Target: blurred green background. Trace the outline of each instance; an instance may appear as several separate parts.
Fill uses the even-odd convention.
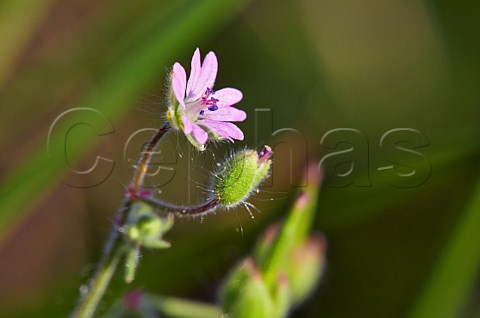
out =
[[[291,317],[480,317],[480,295],[478,276],[480,261],[480,88],[480,1],[379,1],[288,0],[182,1],[2,0],[0,6],[0,317],[66,317],[74,306],[81,284],[85,283],[97,261],[141,147],[149,133],[136,135],[124,150],[128,138],[140,129],[160,127],[164,118],[164,87],[167,71],[175,60],[188,68],[193,50],[199,46],[203,55],[213,49],[220,61],[216,87],[237,87],[245,94],[239,107],[247,111],[247,121],[240,124],[247,138],[235,148],[265,142],[275,145],[273,179],[252,202],[258,208],[253,221],[244,208],[197,220],[179,220],[167,237],[174,246],[167,251],[144,253],[136,282],[127,287],[118,276],[100,309],[105,310],[111,302],[130,288],[139,287],[153,293],[214,302],[216,289],[226,272],[250,250],[254,241],[267,224],[284,216],[294,194],[301,187],[302,165],[308,160],[316,162],[333,151],[319,144],[324,134],[335,128],[357,128],[364,138],[352,158],[364,158],[354,171],[369,178],[345,187],[327,186],[334,176],[327,168],[315,228],[325,233],[328,241],[328,267],[317,293]],[[230,148],[224,143],[201,153],[191,152],[181,136],[172,135],[162,148],[165,155],[158,157],[167,168],[159,178],[148,180],[151,186],[157,185],[162,198],[174,203],[200,202],[206,195],[204,188],[216,161]],[[431,162],[430,178],[416,187],[396,188],[378,168],[389,164],[379,143],[383,133],[395,128],[415,128],[429,143],[418,150]],[[110,159],[114,166],[104,162],[91,174],[74,173],[89,169],[98,155]],[[72,111],[53,124],[60,115],[77,106],[100,111]],[[344,142],[336,150],[349,149]]]

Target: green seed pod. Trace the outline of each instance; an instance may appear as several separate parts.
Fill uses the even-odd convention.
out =
[[[228,207],[232,207],[245,201],[266,177],[267,179],[271,164],[270,156],[273,154],[270,147],[265,146],[260,153],[252,150],[244,150],[232,156],[215,175],[213,188],[214,192],[221,203]]]

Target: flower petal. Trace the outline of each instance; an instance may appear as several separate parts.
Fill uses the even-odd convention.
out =
[[[175,96],[179,102],[183,107],[185,107],[184,100],[185,96],[186,82],[186,75],[185,70],[179,63],[175,63],[173,67],[172,74],[172,86]]]
[[[197,123],[202,125],[210,129],[217,134],[224,138],[231,140],[233,139],[242,140],[244,139],[244,135],[242,131],[235,125],[231,123],[227,122],[222,122],[211,120],[205,119],[197,121]]]
[[[199,79],[201,72],[201,60],[200,51],[198,47],[195,51],[191,61],[191,67],[190,76],[188,80],[186,92],[186,97],[188,98],[194,95],[193,90],[193,89],[196,85]]]
[[[192,123],[189,118],[185,115],[182,116],[183,129],[185,134],[187,135],[191,133],[193,129],[192,127]]]
[[[220,108],[223,107],[227,107],[237,103],[242,100],[243,96],[242,92],[240,90],[233,88],[224,88],[219,90],[214,93],[213,97],[219,100],[216,105]]]
[[[221,121],[236,122],[240,122],[245,120],[247,115],[246,114],[243,110],[240,110],[234,107],[223,107],[225,108],[220,108],[215,111],[205,111],[203,117],[210,120]]]
[[[208,134],[202,128],[197,125],[193,123],[192,124],[193,134],[195,138],[200,145],[204,145],[207,141],[208,139]]]
[[[207,88],[212,88],[216,78],[218,68],[218,64],[216,56],[213,52],[209,52],[206,56],[203,62],[199,78],[195,85],[191,87],[191,95],[189,95],[189,99],[194,100],[198,99],[203,95]]]

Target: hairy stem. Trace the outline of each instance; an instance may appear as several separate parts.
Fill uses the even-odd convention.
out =
[[[162,139],[171,129],[170,123],[166,123],[160,128],[156,132],[150,140],[142,154],[130,187],[122,204],[117,213],[113,227],[108,240],[105,246],[102,257],[95,274],[89,282],[88,290],[85,295],[82,295],[76,308],[71,317],[85,318],[93,316],[99,302],[103,296],[110,281],[117,267],[119,261],[125,253],[125,245],[120,235],[119,230],[124,224],[128,214],[132,201],[136,199],[138,190],[142,184],[148,169],[148,165],[156,148],[160,143]]]
[[[223,313],[221,309],[218,307],[208,304],[191,301],[169,297],[162,297],[150,295],[145,296],[149,301],[150,305],[158,311],[170,317],[199,318],[203,318],[222,317]]]
[[[103,262],[101,267],[96,272],[90,283],[87,291],[82,298],[80,303],[72,315],[72,317],[81,318],[93,317],[94,313],[110,282],[117,268],[119,262],[122,258],[127,250],[124,244],[118,240],[117,244],[114,245],[110,251],[109,257]]]
[[[139,162],[137,168],[136,173],[131,184],[131,190],[135,195],[142,184],[148,169],[148,165],[152,158],[152,154],[155,149],[159,144],[164,135],[170,131],[171,127],[168,122],[158,130],[153,136],[147,145]]]
[[[195,206],[179,206],[170,204],[160,201],[148,196],[138,195],[137,199],[142,201],[156,208],[160,211],[172,214],[176,217],[193,217],[206,215],[212,212],[217,208],[219,204],[219,200],[215,197],[202,204]]]

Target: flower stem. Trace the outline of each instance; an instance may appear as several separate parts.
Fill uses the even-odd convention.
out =
[[[148,165],[152,158],[152,154],[155,149],[159,144],[163,136],[171,130],[170,124],[168,122],[162,126],[153,136],[147,145],[139,162],[137,167],[136,174],[135,174],[130,188],[133,193],[136,194],[139,188],[142,184],[148,169]]]
[[[144,296],[148,299],[152,307],[169,317],[199,318],[206,318],[221,317],[223,314],[222,310],[218,307],[209,304],[197,302],[181,299],[170,297],[162,297],[149,295]]]
[[[118,263],[126,251],[126,247],[123,241],[119,231],[126,221],[129,209],[133,200],[136,199],[138,190],[144,179],[148,169],[148,165],[156,148],[160,143],[162,139],[171,129],[170,123],[166,123],[160,128],[156,132],[150,140],[145,149],[141,157],[136,171],[129,189],[122,204],[117,213],[113,227],[108,240],[105,246],[102,257],[95,274],[89,282],[88,290],[85,295],[82,295],[76,308],[71,317],[78,318],[85,318],[93,316],[97,306],[104,294],[117,267]]]
[[[169,317],[196,318],[218,318],[226,316],[220,307],[206,303],[171,297],[167,297],[144,293],[138,290],[131,290],[123,299],[116,302],[102,318],[113,318],[130,316],[135,317],[141,317],[145,318],[162,316]],[[133,295],[133,299],[129,301],[130,295]]]
[[[72,317],[79,318],[86,318],[93,317],[94,313],[110,282],[117,268],[119,262],[122,258],[127,250],[126,247],[121,240],[117,240],[117,242],[110,251],[109,257],[103,262],[101,267],[97,269],[95,276],[91,280],[88,290],[85,294],[80,303],[72,315]]]
[[[172,214],[176,217],[193,217],[206,215],[214,211],[218,207],[219,203],[219,199],[215,197],[202,204],[195,206],[180,206],[169,204],[165,202],[160,201],[148,196],[139,195],[138,199],[156,208],[162,212],[166,212]]]

